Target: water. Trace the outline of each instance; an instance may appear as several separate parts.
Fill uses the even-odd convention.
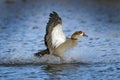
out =
[[[1,66],[0,69],[0,74],[1,80],[30,80],[35,80],[33,79],[40,80],[74,80],[72,79],[81,80],[103,80],[108,79],[106,80],[111,80],[116,79],[114,80],[119,80],[120,76],[119,73],[120,69],[119,67],[119,63],[105,64],[97,63],[99,64],[61,64],[55,65],[57,64],[53,65],[54,64],[50,65],[24,65],[8,66]]]
[[[12,3],[6,3],[2,0],[0,2],[0,80],[120,80],[120,29],[119,24],[120,26],[120,1],[118,0],[115,1],[113,0],[108,1],[104,0],[91,0],[93,1],[85,0],[87,1],[81,0],[72,1],[66,0],[62,1],[62,0],[58,2],[54,0],[49,1],[49,0],[40,1],[38,0],[30,0],[22,3],[22,0],[16,1]],[[65,60],[64,64],[61,64],[58,57],[52,56],[46,56],[42,58],[34,57],[34,53],[41,49],[45,48],[43,39],[45,32],[45,27],[49,17],[48,14],[53,11],[57,11],[62,18],[63,24],[63,30],[66,36],[70,37],[72,33],[78,30],[82,30],[90,37],[86,38],[79,38],[79,44],[74,48],[62,55]]]

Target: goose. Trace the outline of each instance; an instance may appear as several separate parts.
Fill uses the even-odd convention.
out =
[[[45,43],[46,49],[40,51],[34,54],[35,56],[40,57],[41,57],[47,54],[48,56],[49,54],[52,55],[56,56],[60,58],[60,62],[62,62],[65,60],[62,58],[62,54],[68,50],[72,48],[78,44],[78,38],[79,36],[83,36],[87,37],[89,35],[87,35],[82,31],[81,30],[79,31],[74,32],[71,36],[71,38],[66,38],[63,32],[62,27],[62,20],[59,16],[54,10],[51,14],[50,12],[49,18],[50,17],[46,27],[46,33],[44,37],[44,41]]]

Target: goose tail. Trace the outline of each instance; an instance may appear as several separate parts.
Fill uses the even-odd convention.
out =
[[[47,54],[49,54],[49,53],[48,49],[44,49],[46,50],[42,50],[34,54],[34,56],[41,57]]]

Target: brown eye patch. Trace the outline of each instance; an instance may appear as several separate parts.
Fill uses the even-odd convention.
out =
[[[84,32],[80,31],[76,31],[75,34],[78,35],[82,34]]]
[[[80,31],[79,30],[79,34],[82,34],[84,32]]]
[[[84,33],[81,31],[77,31],[76,34],[79,34],[77,35]]]

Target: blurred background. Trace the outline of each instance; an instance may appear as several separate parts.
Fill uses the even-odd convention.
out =
[[[25,65],[15,69],[19,73],[14,73],[12,78],[10,75],[6,70],[14,70],[15,67],[10,67],[6,69],[6,67],[2,67],[0,68],[1,72],[0,75],[8,75],[7,79],[12,79],[22,77],[23,77],[23,79],[31,78],[29,77],[31,76],[35,77],[32,79],[56,79],[68,79],[95,80],[119,80],[120,78],[119,74],[120,68],[120,13],[120,0],[58,0],[5,0],[0,0],[0,63],[1,65],[6,64],[16,64],[14,65],[23,64],[28,64],[51,63],[55,63],[55,64],[59,62],[58,58],[52,56],[52,60],[51,61],[51,57],[43,58],[42,59],[34,57],[34,53],[39,52],[37,51],[45,48],[44,43],[44,38],[46,26],[47,23],[49,18],[49,14],[53,11],[56,11],[62,19],[63,25],[63,30],[66,36],[70,37],[72,33],[78,30],[82,30],[90,37],[86,38],[81,38],[79,39],[79,43],[75,50],[72,52],[70,52],[69,56],[74,58],[75,59],[75,63],[79,62],[86,63],[91,63],[88,65],[77,64],[70,66],[72,65],[53,65],[52,68],[50,66],[51,71],[45,69],[42,67],[47,65],[31,66],[25,66]],[[27,78],[26,77],[26,75],[22,75],[22,73],[28,73]],[[25,71],[26,67],[28,68],[26,69],[31,69],[31,71]],[[18,68],[22,68],[21,72],[20,73]],[[4,80],[5,76],[2,76],[2,80]],[[5,71],[9,74],[4,74],[4,70]],[[15,76],[16,74],[20,74],[20,76]],[[62,73],[63,74],[68,74],[63,77]],[[71,64],[71,60],[67,62]],[[56,72],[58,74],[56,74],[52,72]],[[41,78],[40,77],[41,73],[42,74]],[[78,75],[75,75],[76,72]],[[77,69],[77,72],[76,71],[75,69]]]

